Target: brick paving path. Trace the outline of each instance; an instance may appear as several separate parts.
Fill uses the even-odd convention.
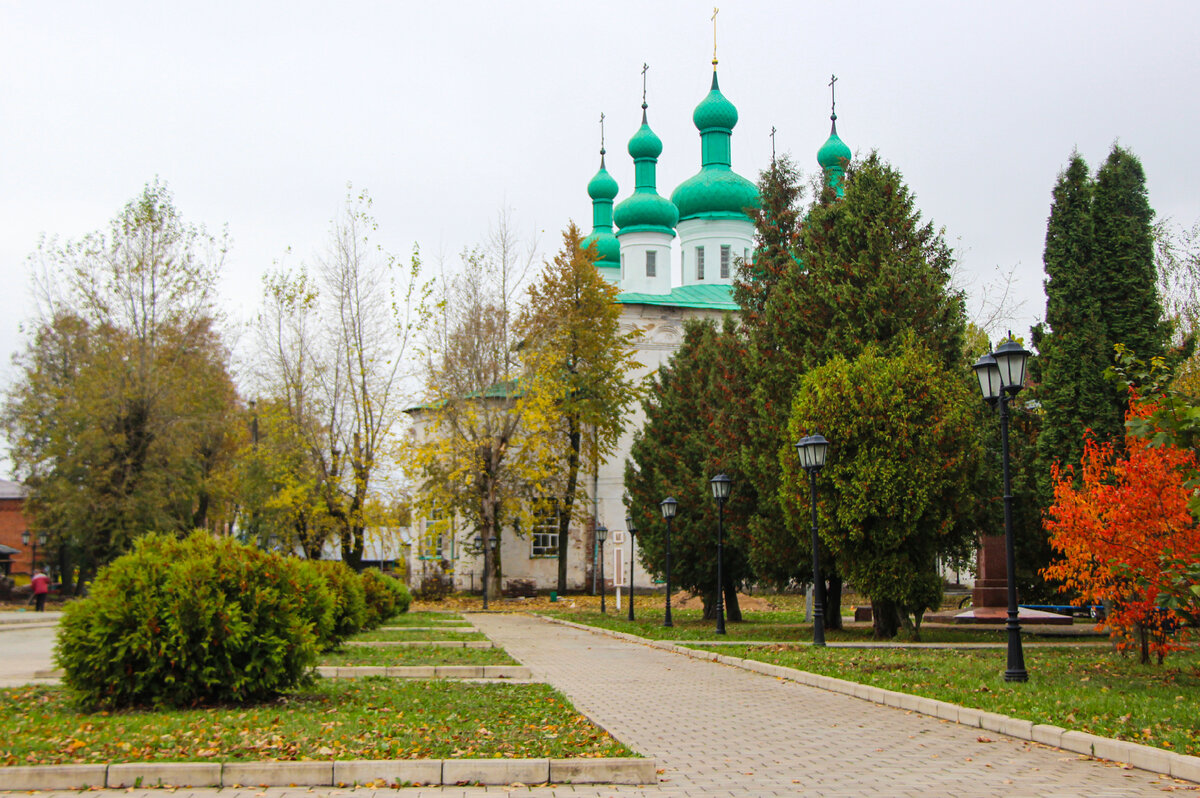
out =
[[[967,798],[1001,796],[1119,798],[1197,791],[1197,786],[1085,759],[1073,754],[761,675],[523,616],[476,614],[470,619],[492,639],[533,670],[533,675],[561,689],[581,710],[635,750],[659,760],[660,784],[642,787],[540,787],[412,788],[399,790],[302,788],[177,790],[171,798],[383,798],[519,796],[534,798],[644,798],[794,796],[906,796]],[[162,790],[125,790],[137,798],[163,798]],[[77,798],[78,793],[41,793],[39,798]]]

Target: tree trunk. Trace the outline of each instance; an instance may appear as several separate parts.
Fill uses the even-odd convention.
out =
[[[896,636],[899,626],[899,616],[895,602],[888,600],[881,600],[871,599],[873,622],[873,638],[877,640],[889,640]]]
[[[839,630],[843,628],[842,622],[841,607],[843,580],[837,573],[828,577],[824,610],[826,630]]]
[[[567,590],[569,531],[578,479],[581,443],[581,434],[578,420],[574,415],[567,418],[569,447],[567,469],[567,481],[564,493],[560,500],[561,504],[559,522],[557,565],[557,592],[562,596]]]
[[[716,614],[715,593],[706,591],[701,595],[703,610],[702,619],[708,621],[716,620]]]
[[[727,620],[731,622],[741,622],[743,619],[738,600],[736,586],[732,581],[728,575],[726,575],[724,589],[725,607]]]

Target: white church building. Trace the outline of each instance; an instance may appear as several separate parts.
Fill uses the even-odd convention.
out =
[[[693,120],[702,144],[699,171],[676,187],[669,199],[658,192],[657,162],[664,145],[650,126],[644,97],[642,123],[627,144],[634,168],[633,191],[618,203],[619,185],[606,169],[603,144],[600,151],[600,169],[586,186],[593,207],[593,230],[582,243],[597,248],[596,269],[619,288],[622,331],[641,330],[636,359],[644,365],[634,377],[642,380],[668,361],[681,344],[686,319],[717,319],[739,310],[732,297],[732,283],[739,262],[752,260],[755,226],[747,212],[760,207],[757,185],[732,169],[732,136],[738,120],[737,108],[720,92],[715,59],[710,89],[693,111]],[[635,432],[646,422],[640,405],[631,413],[616,451],[596,473],[587,475],[592,503],[586,522],[572,524],[568,554],[568,589],[591,589],[596,571],[595,523],[609,528],[603,571],[610,588],[629,583],[630,539],[625,529],[624,468]],[[479,589],[483,561],[461,538],[473,533],[458,530],[457,541],[451,518],[413,519],[417,545],[411,546],[410,573],[414,585],[429,573],[445,572],[459,589]],[[516,580],[531,582],[537,589],[550,590],[557,585],[557,542],[549,526],[518,535],[510,528],[501,537],[502,588]],[[836,120],[830,136],[817,155],[828,180],[837,185],[852,153],[836,134]],[[635,556],[634,581],[639,590],[654,584]]]

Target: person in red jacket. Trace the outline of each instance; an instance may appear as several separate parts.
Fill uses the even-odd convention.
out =
[[[43,612],[44,610],[46,599],[50,589],[50,581],[47,575],[39,567],[35,572],[31,579],[31,585],[33,589],[33,595],[35,599],[37,612]]]

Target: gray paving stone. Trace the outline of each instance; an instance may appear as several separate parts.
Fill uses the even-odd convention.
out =
[[[445,760],[443,764],[442,779],[444,784],[474,783],[504,785],[519,782],[525,784],[539,784],[549,781],[550,759],[524,759],[516,760],[494,759],[460,759],[458,760]]]
[[[358,785],[381,780],[388,784],[418,784],[427,785],[442,784],[443,760],[373,760],[337,761],[333,762],[332,781],[334,785]]]
[[[0,776],[5,790],[76,790],[106,785],[106,766],[102,764],[90,765],[17,766],[0,768]]]
[[[127,787],[152,787],[166,785],[181,787],[219,787],[222,783],[222,764],[218,762],[139,762],[110,764],[107,770],[107,784],[108,788]]]
[[[286,761],[282,762],[228,762],[223,765],[222,782],[224,786],[240,785],[248,787],[257,786],[283,786],[296,785],[301,786],[316,785],[333,786],[333,761]]]

